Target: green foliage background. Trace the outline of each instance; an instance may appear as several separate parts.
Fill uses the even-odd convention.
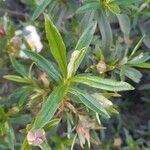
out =
[[[150,146],[149,140],[150,136],[149,109],[150,88],[149,79],[150,57],[149,53],[150,47],[150,22],[149,18],[150,0],[46,0],[37,1],[23,0],[13,1],[7,0],[5,1],[0,1],[0,149],[22,150],[39,149],[52,149],[64,150],[73,149],[77,150],[82,148],[86,150],[90,149],[95,150],[103,149],[144,150],[148,150]],[[44,46],[40,54],[34,53],[24,39],[21,40],[26,44],[27,48],[24,52],[30,59],[25,59],[19,58],[19,50],[11,42],[16,30],[21,29],[28,25],[34,25],[37,29]],[[43,144],[38,147],[29,145],[26,136],[29,131],[35,130],[43,128],[47,134],[47,139]],[[80,125],[90,131],[90,139],[80,131]],[[45,72],[47,78],[43,81],[40,74]],[[86,142],[82,141],[85,137]]]

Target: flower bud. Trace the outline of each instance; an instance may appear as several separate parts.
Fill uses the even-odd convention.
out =
[[[120,149],[122,143],[122,139],[120,138],[115,138],[113,143],[113,147],[117,149]]]
[[[20,49],[20,47],[22,43],[21,39],[20,38],[20,37],[15,36],[12,38],[11,39],[8,46],[9,50],[9,54],[13,56],[17,56],[18,53]]]
[[[13,37],[10,41],[10,43],[14,48],[15,49],[18,51],[20,49],[21,43],[22,43],[20,38],[16,36],[17,37]]]
[[[96,66],[97,71],[101,74],[105,72],[106,72],[107,67],[105,63],[106,62],[100,61]]]
[[[41,72],[39,76],[44,85],[44,86],[48,88],[50,83],[46,74],[42,72]]]

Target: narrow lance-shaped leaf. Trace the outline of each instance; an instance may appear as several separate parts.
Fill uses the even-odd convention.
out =
[[[48,77],[54,79],[57,83],[61,78],[61,76],[59,72],[54,68],[52,64],[43,57],[40,55],[34,52],[30,51],[26,51],[28,50],[24,51],[24,52],[30,59],[36,63],[38,67],[42,69],[48,76]]]
[[[107,112],[112,113],[117,113],[118,114],[119,113],[115,108],[113,104],[113,103],[100,93],[95,93],[91,95],[107,110]]]
[[[91,97],[93,97],[97,100],[98,100],[99,103],[105,108],[107,108],[113,105],[114,104],[100,93],[95,93],[91,95],[93,96]]]
[[[131,65],[143,63],[149,60],[150,59],[150,55],[145,53],[145,54],[142,53],[137,56],[133,58],[129,61],[128,62],[127,64]]]
[[[31,84],[33,82],[29,79],[25,78],[15,75],[6,75],[2,77],[5,78],[5,79],[17,82],[22,83]]]
[[[91,2],[93,3],[89,3],[84,5],[78,9],[77,9],[76,13],[83,13],[91,11],[95,11],[100,8],[100,7],[98,2]]]
[[[120,14],[120,10],[121,12],[119,5],[117,5],[117,4],[113,2],[110,2],[106,5],[108,9],[113,13],[117,15]]]
[[[104,90],[111,91],[118,91],[133,90],[134,88],[129,84],[125,82],[121,81],[117,81],[110,79],[104,79],[100,77],[96,76],[84,75],[78,75],[71,79],[72,82],[80,83],[88,85],[88,86]]]
[[[58,64],[61,71],[64,77],[68,76],[67,75],[67,68],[66,53],[66,48],[62,38],[59,32],[56,27],[47,15],[45,15],[45,26],[46,36],[49,43],[50,49],[53,56]]]
[[[75,74],[84,57],[89,46],[92,40],[94,32],[95,32],[96,24],[97,23],[92,23],[83,33],[80,38],[78,42],[77,43],[75,50],[76,49],[73,53],[72,53],[70,61],[67,68],[67,78],[69,78]]]
[[[21,150],[32,150],[32,148],[28,143],[27,138],[25,138],[22,145],[21,146]]]
[[[137,3],[141,1],[139,0],[114,0],[114,4],[115,3],[119,5],[124,5],[122,6],[127,5],[128,5],[128,6],[133,3]]]
[[[27,86],[23,86],[25,87],[19,88],[20,95],[19,98],[19,103],[18,101],[19,107],[20,107],[24,105],[27,100],[27,98],[31,91],[33,91],[32,87]]]
[[[33,129],[39,129],[43,127],[50,121],[60,104],[63,99],[63,97],[65,93],[65,85],[59,85],[61,86],[56,87],[53,92],[52,92],[44,103],[40,111],[37,116],[33,125]]]
[[[119,14],[121,15],[117,15],[117,17],[119,21],[120,27],[122,31],[125,35],[129,35],[131,29],[131,25],[129,17],[125,14]]]
[[[40,149],[43,150],[51,150],[51,148],[46,139],[40,146],[39,144]]]
[[[145,37],[145,34],[139,41],[135,47],[134,48],[132,52],[129,57],[129,59],[132,57],[141,45]]]
[[[82,18],[80,22],[81,33],[82,32],[86,31],[84,30],[87,29],[90,25],[90,23],[91,25],[94,19],[95,13],[96,12],[90,11],[92,12],[85,13]]]
[[[125,71],[124,72],[125,76],[129,78],[133,81],[137,83],[139,83],[142,77],[142,76],[141,72],[134,68],[130,67],[126,67]]]
[[[6,123],[7,131],[7,137],[6,137],[8,142],[9,143],[7,143],[9,147],[11,150],[16,150],[14,149],[15,143],[15,136],[13,128],[7,124]]]
[[[138,68],[143,68],[150,69],[150,63],[140,63],[142,64],[131,65]]]
[[[27,71],[23,65],[18,62],[15,58],[11,57],[10,59],[13,66],[18,73],[23,76],[27,76],[28,75]]]
[[[60,119],[56,118],[58,119],[53,119],[46,124],[43,129],[46,131],[48,131],[55,127],[59,124],[61,119]]]
[[[85,54],[85,48],[81,49],[83,50],[76,50],[72,53],[69,64],[68,63],[67,72],[67,77],[68,79],[74,75],[78,68],[81,62],[81,61],[83,58]]]
[[[90,109],[97,113],[98,113],[103,117],[107,119],[111,117],[109,115],[103,106],[93,97],[86,93],[80,90],[79,92],[79,90],[75,88],[71,88],[70,90],[69,88],[69,92],[77,96],[82,102],[83,103]]]
[[[112,31],[110,25],[110,24],[107,17],[103,12],[104,11],[99,10],[97,14],[98,25],[102,36],[102,46],[103,54],[106,56],[108,56],[110,51],[109,51],[112,44],[112,39],[113,41],[112,35]]]
[[[33,16],[32,17],[33,20],[35,20],[44,10],[53,0],[41,0],[40,4],[39,5],[34,12]]]
[[[96,28],[97,22],[94,22],[88,27],[87,28],[82,34],[80,38],[77,43],[76,47],[74,48],[77,50],[81,50],[79,49],[85,48],[87,50],[92,40],[93,36],[94,33]]]

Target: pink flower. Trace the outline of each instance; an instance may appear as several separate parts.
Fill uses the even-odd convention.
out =
[[[40,130],[30,131],[28,132],[27,137],[28,142],[30,145],[37,146],[41,145],[46,139],[46,135],[44,130],[42,129],[38,129]]]
[[[90,146],[90,136],[89,129],[80,124],[79,124],[76,129],[79,137],[81,147],[83,148],[83,144],[84,146],[86,139],[88,143],[89,148]]]
[[[0,28],[0,39],[4,37],[5,33],[5,31],[3,27],[1,25]]]

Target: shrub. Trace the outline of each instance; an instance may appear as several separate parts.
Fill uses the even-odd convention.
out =
[[[80,146],[85,149],[96,149],[100,142],[96,131],[103,128],[101,122],[108,122],[113,113],[119,114],[118,107],[109,99],[121,97],[120,92],[123,91],[134,90],[134,86],[133,82],[139,83],[142,77],[142,73],[137,68],[142,68],[146,69],[150,68],[149,62],[150,56],[148,52],[142,52],[140,49],[143,41],[148,48],[148,45],[146,40],[147,36],[145,31],[140,24],[142,36],[134,41],[133,36],[137,24],[138,26],[138,18],[149,15],[147,8],[150,1],[121,0],[101,0],[77,2],[73,1],[62,1],[44,0],[39,3],[22,1],[27,8],[29,7],[29,11],[33,11],[32,20],[27,17],[27,23],[24,27],[17,30],[11,21],[6,21],[6,16],[2,17],[8,26],[0,25],[0,38],[3,51],[1,59],[9,64],[9,59],[15,71],[7,71],[3,73],[3,78],[17,83],[12,85],[13,89],[11,94],[2,98],[0,110],[0,118],[1,122],[0,129],[0,134],[3,138],[0,142],[1,149],[18,149],[15,139],[22,150],[31,149],[36,146],[44,150],[53,149],[68,149]],[[131,141],[134,142],[125,128],[126,137],[130,137]],[[121,146],[121,139],[117,139],[114,145],[119,142]],[[128,141],[130,149],[132,147]],[[116,25],[120,27],[115,29]],[[17,138],[21,135],[21,139]],[[136,40],[137,44],[134,44]]]

